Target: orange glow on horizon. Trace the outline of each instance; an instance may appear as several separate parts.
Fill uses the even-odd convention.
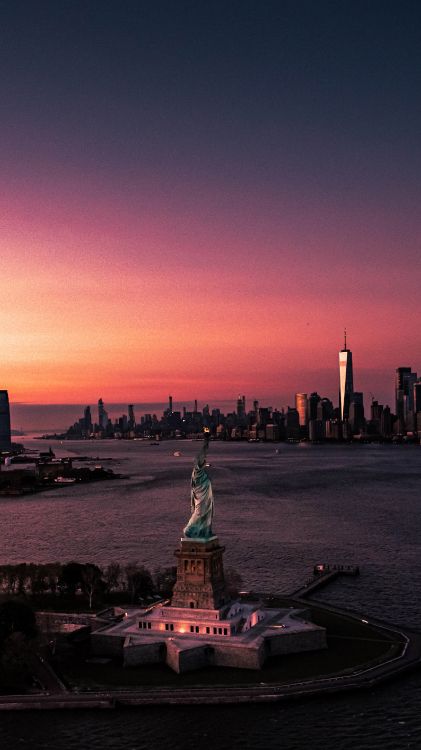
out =
[[[392,372],[421,342],[419,315],[411,290],[418,282],[410,267],[402,270],[400,284],[406,287],[405,299],[390,283],[372,285],[372,274],[377,267],[367,256],[364,277],[360,267],[350,268],[340,254],[327,272],[320,265],[319,252],[333,258],[336,227],[321,231],[315,251],[311,223],[268,228],[257,222],[253,233],[232,223],[222,207],[215,226],[208,216],[177,213],[175,207],[164,210],[158,196],[146,200],[147,212],[139,215],[137,205],[126,205],[109,190],[92,196],[89,189],[76,191],[70,183],[59,188],[57,197],[48,184],[9,198],[4,212],[8,217],[0,244],[4,272],[0,275],[0,297],[2,301],[1,386],[8,389],[12,401],[34,403],[94,403],[100,394],[108,402],[162,402],[171,391],[178,401],[198,398],[207,401],[232,398],[240,391],[261,398],[271,394],[319,389],[328,381],[333,395],[337,388],[337,356],[344,324],[348,323],[359,389],[365,389],[364,374]]]

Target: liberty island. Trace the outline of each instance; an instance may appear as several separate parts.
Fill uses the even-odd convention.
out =
[[[95,630],[91,637],[92,650],[96,655],[121,654],[126,667],[163,662],[179,673],[210,666],[260,669],[269,657],[326,648],[326,629],[310,622],[308,610],[291,607],[285,608],[268,608],[260,601],[230,600],[226,590],[223,565],[224,550],[212,529],[214,506],[212,486],[206,470],[206,461],[209,439],[206,433],[203,444],[195,460],[191,480],[191,516],[184,529],[179,548],[175,553],[177,560],[177,577],[171,601],[133,610],[119,622]]]

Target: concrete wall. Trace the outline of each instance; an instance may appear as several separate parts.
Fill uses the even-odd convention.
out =
[[[229,644],[212,644],[214,651],[214,663],[216,666],[227,667],[251,669],[260,669],[264,660],[263,640],[260,646],[253,648],[247,648],[246,646],[238,647],[230,646]]]
[[[179,651],[179,667],[178,671],[181,673],[191,671],[205,667],[209,665],[209,660],[210,650],[208,646],[204,645],[193,649],[189,649],[188,651]]]
[[[286,654],[323,649],[327,647],[326,636],[326,631],[322,628],[308,631],[302,631],[295,633],[282,632],[278,635],[266,638],[266,645],[265,649],[267,657]]]
[[[123,636],[108,635],[105,633],[97,633],[91,633],[91,649],[93,654],[101,656],[121,656],[123,652],[123,648],[125,637]]]
[[[165,662],[166,652],[165,644],[162,642],[157,642],[141,644],[131,643],[129,638],[127,638],[123,648],[123,660],[124,666],[131,667],[146,664]]]
[[[168,640],[167,644],[166,664],[177,673],[182,673],[202,668],[213,664],[213,649],[206,644],[184,650],[178,642]]]

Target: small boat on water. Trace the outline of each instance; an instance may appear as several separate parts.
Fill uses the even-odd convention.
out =
[[[172,454],[174,455],[172,456],[179,457],[183,454],[179,451],[176,451]]]
[[[73,484],[76,482],[76,478],[72,477],[67,477],[59,476],[54,479],[54,483],[61,484]]]

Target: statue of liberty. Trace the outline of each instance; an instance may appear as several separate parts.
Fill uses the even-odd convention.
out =
[[[214,506],[211,482],[205,468],[206,464],[206,456],[209,443],[209,434],[205,432],[204,442],[196,458],[191,478],[191,516],[186,526],[183,531],[184,537],[199,539],[209,539],[212,535],[212,523]]]

